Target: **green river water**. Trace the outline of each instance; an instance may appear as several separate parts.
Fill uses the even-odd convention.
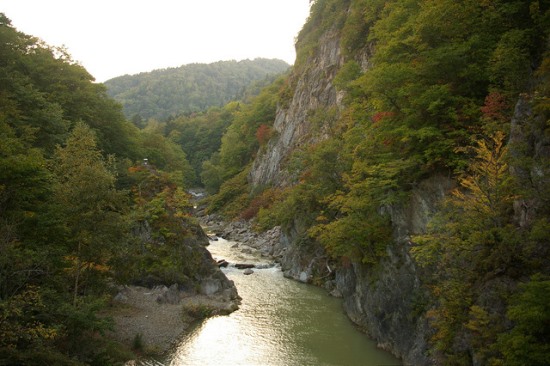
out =
[[[257,269],[250,275],[244,275],[242,271],[230,266],[224,270],[228,278],[234,281],[242,300],[239,310],[227,316],[219,316],[207,319],[193,329],[183,338],[174,352],[158,365],[181,366],[185,365],[200,366],[212,365],[291,366],[313,365],[388,366],[401,365],[400,361],[388,353],[377,349],[374,342],[356,328],[343,313],[341,306],[341,300],[331,297],[322,289],[284,278],[280,269],[276,267]],[[231,248],[235,243],[221,239],[212,243],[209,248],[215,259],[225,259],[231,263],[244,263],[268,264],[264,259],[240,253],[239,249]]]

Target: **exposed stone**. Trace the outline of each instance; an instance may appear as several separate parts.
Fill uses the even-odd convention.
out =
[[[248,268],[243,271],[244,275],[250,275],[254,273],[254,271],[252,269]]]
[[[201,282],[200,289],[200,293],[209,296],[214,294],[221,290],[221,286],[220,281],[212,279],[206,279]]]
[[[225,260],[226,259],[222,259],[217,261],[217,264],[219,268],[224,268],[228,267],[229,264],[230,263]]]
[[[128,299],[128,298],[124,293],[120,292],[112,299],[117,302],[121,302],[123,303],[127,301]]]
[[[331,108],[340,105],[342,97],[332,85],[332,81],[338,70],[344,61],[340,51],[340,38],[337,30],[329,30],[319,39],[317,52],[307,61],[310,65],[302,75],[293,75],[297,79],[297,83],[292,100],[286,108],[281,107],[277,109],[274,125],[277,136],[268,142],[267,148],[260,150],[249,175],[249,180],[253,186],[260,186],[270,184],[281,186],[287,185],[291,179],[289,175],[283,168],[283,162],[287,160],[294,149],[304,144],[324,139],[328,136],[323,126],[318,133],[312,134],[311,126],[308,122],[308,118],[311,112],[323,108]]]
[[[179,289],[177,284],[173,284],[170,288],[166,288],[164,285],[162,289],[160,289],[161,293],[161,294],[158,295],[156,299],[157,303],[164,304],[179,304],[180,300],[181,300],[182,294]]]

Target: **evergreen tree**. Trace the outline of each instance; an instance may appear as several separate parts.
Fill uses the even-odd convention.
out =
[[[79,306],[79,296],[94,291],[92,284],[86,281],[109,270],[108,265],[110,259],[115,255],[117,247],[126,237],[123,212],[127,208],[126,195],[115,188],[116,179],[112,160],[103,158],[97,146],[93,131],[82,122],[77,124],[71,133],[64,147],[58,147],[55,153],[53,170],[57,178],[57,183],[54,188],[55,200],[63,214],[67,245],[66,259],[69,263],[73,280],[73,306]]]

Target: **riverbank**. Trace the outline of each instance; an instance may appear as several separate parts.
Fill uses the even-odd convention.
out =
[[[309,283],[323,288],[333,297],[341,298],[342,294],[336,287],[333,270],[325,253],[317,248],[313,248],[313,252],[302,252],[290,243],[291,239],[283,234],[280,225],[261,233],[255,232],[250,222],[243,220],[224,222],[220,216],[213,214],[199,217],[199,221],[202,227],[212,235],[221,237],[225,239],[238,242],[241,251],[258,251],[262,257],[269,258],[280,264],[285,277],[304,283]]]
[[[114,298],[112,307],[107,315],[114,320],[114,329],[109,335],[114,339],[138,354],[162,354],[169,350],[195,321],[214,315],[228,314],[238,309],[239,301],[238,297],[231,298],[229,292],[208,295],[197,293],[193,294],[178,290],[176,285],[169,288],[162,286],[158,286],[152,289],[138,286],[125,286]]]
[[[242,220],[229,222],[225,222],[220,216],[213,214],[199,217],[199,221],[202,227],[215,238],[217,236],[229,240],[238,242],[242,250],[252,249],[258,251],[262,257],[271,258],[275,260],[280,259],[286,251],[286,247],[282,245],[280,241],[281,235],[281,228],[277,226],[267,231],[260,233],[254,231],[250,222]]]

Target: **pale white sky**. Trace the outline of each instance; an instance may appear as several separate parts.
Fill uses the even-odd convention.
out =
[[[257,57],[279,58],[293,65],[295,59],[294,40],[309,15],[309,0],[76,0],[0,0],[0,10],[12,21],[12,25],[21,32],[38,37],[53,46],[66,46],[73,59],[79,62],[100,82],[120,75],[131,74],[169,67],[175,67],[190,63],[208,63],[223,60],[253,59]]]

